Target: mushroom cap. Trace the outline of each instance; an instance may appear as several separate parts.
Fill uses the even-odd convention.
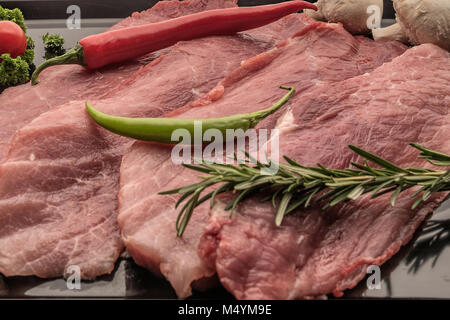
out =
[[[432,43],[450,51],[450,0],[394,0],[394,5],[397,15],[397,21],[401,26],[412,44]]]
[[[332,22],[341,22],[346,30],[353,34],[366,34],[370,31],[367,24],[369,19],[373,13],[368,11],[369,6],[374,5],[378,6],[380,9],[381,19],[383,12],[383,0],[319,0],[317,4],[320,11],[327,21]]]

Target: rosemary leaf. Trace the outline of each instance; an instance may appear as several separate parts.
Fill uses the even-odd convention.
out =
[[[320,187],[318,187],[312,191],[307,198],[305,203],[304,206],[306,208],[308,207],[312,199],[317,193],[321,191],[322,188]]]
[[[392,179],[390,179],[378,185],[373,191],[371,197],[373,198],[377,197],[378,192],[381,190],[391,186],[394,182]]]
[[[286,210],[285,215],[289,214],[290,213],[299,207],[308,200],[309,196],[309,194],[305,194],[301,196],[295,201],[290,203],[289,207]]]
[[[178,217],[176,222],[177,234],[180,238],[182,236],[189,221],[192,215],[193,211],[196,206],[196,203],[198,199],[200,194],[200,193],[204,190],[200,188],[194,193],[192,197],[186,204],[181,211]]]
[[[415,199],[417,200],[413,203],[412,208],[414,211],[423,200],[421,197],[417,199]]]
[[[390,202],[392,207],[396,206],[395,205],[396,200],[401,191],[402,191],[403,185],[399,185],[394,192],[391,197]]]
[[[263,176],[258,178],[257,178],[249,182],[243,182],[236,185],[234,189],[237,190],[243,190],[251,188],[255,188],[255,187],[263,185],[272,182],[270,181],[275,179],[274,178],[273,176]]]
[[[271,202],[272,202],[273,207],[276,208],[276,200],[279,194],[280,194],[283,189],[279,188],[281,189],[279,189],[275,192],[271,198],[272,198]]]
[[[210,201],[210,208],[212,209],[214,204],[215,196],[216,198],[217,194],[222,193],[229,191],[233,189],[233,183],[230,182],[223,185],[218,188],[213,192],[212,193]]]
[[[278,207],[277,214],[276,212],[275,218],[275,222],[276,226],[280,226],[284,217],[285,213],[290,201],[291,201],[293,194],[294,193],[286,193],[282,198]]]
[[[189,169],[205,173],[209,174],[211,171],[211,170],[200,165],[183,164],[182,164],[184,167]]]
[[[430,163],[436,166],[450,166],[450,161],[441,161],[429,160]]]
[[[421,151],[421,153],[418,157],[426,158],[436,162],[450,163],[450,156],[446,154],[432,150],[415,143],[410,143],[410,145],[417,149]],[[447,164],[448,165],[443,165],[445,166],[449,165]]]
[[[396,172],[408,173],[408,171],[399,167],[392,163],[375,155],[357,147],[349,144],[349,148],[356,153],[364,158],[373,162],[376,164],[380,165],[380,166],[393,171]]]
[[[424,186],[422,187],[415,192],[411,195],[411,198],[415,198],[416,197],[426,189],[426,186]]]
[[[351,200],[355,200],[359,198],[364,192],[365,190],[364,186],[360,184],[350,191],[347,196],[347,199]]]
[[[231,201],[226,207],[225,210],[230,210],[230,214],[229,217],[231,218],[238,203],[243,199],[252,191],[250,188],[239,193],[235,200]]]

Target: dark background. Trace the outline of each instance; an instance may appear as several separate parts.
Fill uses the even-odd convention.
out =
[[[1,6],[12,9],[17,8],[21,9],[26,19],[64,19],[68,16],[66,12],[67,7],[71,5],[77,5],[81,8],[82,18],[120,18],[128,16],[133,12],[137,11],[141,11],[151,7],[159,1],[155,0],[93,0],[95,1],[84,0],[10,0],[0,1]],[[239,6],[248,6],[281,2],[276,0],[238,0]],[[384,0],[384,18],[394,18],[394,12],[391,0]],[[316,0],[306,0],[310,2],[316,2]]]

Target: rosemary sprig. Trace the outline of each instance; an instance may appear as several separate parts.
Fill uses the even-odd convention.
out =
[[[161,192],[160,194],[182,194],[175,207],[186,201],[179,213],[176,226],[178,236],[182,236],[185,229],[195,208],[209,199],[211,208],[216,196],[221,193],[232,191],[238,195],[225,207],[230,211],[230,218],[238,203],[242,201],[255,192],[268,191],[270,195],[261,201],[270,201],[277,210],[275,216],[275,225],[280,226],[284,217],[301,206],[308,207],[312,201],[319,202],[324,202],[323,209],[334,206],[344,201],[355,200],[368,193],[374,198],[391,192],[390,204],[394,206],[397,198],[404,191],[413,187],[421,187],[411,196],[417,199],[411,207],[414,209],[433,194],[437,192],[450,190],[450,170],[435,170],[420,168],[402,168],[378,156],[350,144],[349,148],[364,159],[363,163],[351,163],[357,169],[334,169],[326,168],[320,164],[315,167],[303,166],[296,161],[285,156],[286,163],[278,163],[278,173],[271,175],[263,174],[263,169],[268,169],[272,166],[270,159],[267,164],[256,161],[246,152],[247,159],[257,163],[253,167],[243,163],[238,166],[223,164],[211,164],[204,162],[198,165],[183,165],[188,168],[206,174],[200,182],[172,190]],[[417,144],[410,144],[421,151],[419,157],[424,159],[437,166],[450,166],[450,156],[424,147]],[[220,184],[218,188],[200,197],[207,188]],[[369,162],[379,167],[370,166]]]

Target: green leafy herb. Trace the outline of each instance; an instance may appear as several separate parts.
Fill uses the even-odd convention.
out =
[[[186,201],[179,213],[176,225],[178,237],[182,235],[195,208],[208,199],[212,205],[216,196],[221,193],[232,191],[238,195],[226,206],[226,210],[231,210],[231,215],[237,204],[255,192],[269,191],[270,195],[262,200],[272,202],[277,209],[275,217],[275,225],[280,226],[285,216],[301,206],[308,207],[312,201],[323,202],[323,209],[334,206],[344,201],[356,200],[365,194],[370,193],[373,199],[386,193],[392,193],[390,202],[393,207],[399,195],[404,191],[413,187],[420,187],[412,196],[417,198],[412,207],[414,209],[433,194],[437,192],[450,190],[450,170],[435,170],[419,168],[402,168],[380,157],[350,144],[350,149],[364,159],[364,163],[351,163],[357,169],[332,169],[326,168],[319,164],[315,167],[302,166],[293,159],[284,156],[286,163],[280,163],[278,172],[273,175],[264,174],[264,169],[268,170],[271,166],[270,160],[267,164],[258,162],[252,167],[244,163],[237,166],[222,164],[210,164],[203,162],[198,165],[184,165],[188,168],[209,175],[203,177],[201,182],[176,189],[162,192],[160,194],[182,194],[182,196],[175,207]],[[411,146],[421,150],[420,157],[427,159],[431,163],[438,166],[450,166],[450,156],[412,143]],[[222,186],[200,198],[204,190],[218,183]],[[249,154],[246,154],[247,160],[252,160]],[[370,166],[369,162],[378,166],[377,168]]]
[[[45,52],[44,59],[48,60],[49,59],[62,55],[66,53],[66,49],[63,47],[64,43],[64,39],[58,34],[51,34],[47,33],[42,36],[42,38],[45,48]]]
[[[32,73],[34,72],[35,66],[33,63],[34,55],[34,41],[27,35],[27,49],[23,55],[15,58],[14,59],[9,56],[1,57],[2,61],[0,63],[0,93],[6,88],[12,86],[28,82]],[[22,12],[18,9],[7,9],[0,6],[0,20],[8,20],[17,24],[26,32],[27,30]]]
[[[28,72],[29,66],[25,60],[21,57],[14,58],[16,59],[11,58],[9,54],[2,54],[0,57],[2,61],[0,64],[0,87],[4,87],[24,83],[29,80],[29,74]]]

